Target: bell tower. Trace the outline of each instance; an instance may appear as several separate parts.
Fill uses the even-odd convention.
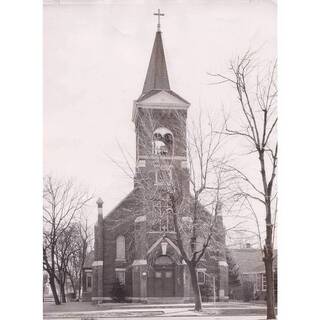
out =
[[[171,174],[170,169],[165,173],[160,173],[152,169],[156,160],[167,161],[169,167],[174,167],[176,172],[186,173],[186,162],[187,158],[186,145],[186,127],[187,113],[190,103],[174,92],[170,87],[160,25],[159,19],[157,29],[147,72],[142,92],[138,99],[134,101],[133,106],[132,120],[135,124],[136,138],[136,161],[137,175],[147,176],[157,184],[161,183],[161,174]],[[160,18],[161,15],[159,11],[156,15]]]

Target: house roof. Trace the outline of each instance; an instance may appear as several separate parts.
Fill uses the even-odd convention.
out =
[[[257,273],[264,272],[265,268],[264,263],[262,259],[262,253],[260,249],[252,248],[245,248],[241,249],[231,249],[230,251],[234,259],[234,260],[239,267],[239,272],[242,273]],[[274,253],[275,257],[274,261],[274,265],[276,266],[277,260],[277,250],[275,250]]]
[[[93,250],[89,252],[86,256],[86,257],[83,268],[92,268],[92,264],[94,261],[94,252]]]
[[[160,90],[170,90],[170,88],[167,70],[164,52],[161,34],[161,32],[157,31],[148,68],[146,76],[142,93],[143,94],[155,89]]]

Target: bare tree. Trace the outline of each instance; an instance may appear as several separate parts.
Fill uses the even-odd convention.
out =
[[[276,179],[278,155],[278,146],[276,134],[277,120],[277,109],[276,62],[273,62],[266,72],[262,72],[258,69],[262,66],[257,63],[255,53],[248,51],[241,57],[230,63],[230,74],[226,75],[220,74],[210,74],[219,80],[213,84],[218,84],[229,83],[235,89],[238,100],[238,106],[242,119],[238,125],[235,124],[229,125],[229,119],[226,119],[226,134],[233,137],[239,137],[245,140],[248,144],[247,156],[256,154],[258,167],[256,171],[261,179],[261,183],[256,182],[247,174],[238,168],[234,168],[239,176],[246,185],[247,189],[240,192],[241,196],[245,197],[250,201],[256,201],[264,206],[265,212],[265,239],[263,249],[263,260],[265,265],[267,284],[267,319],[275,319],[274,286],[273,264],[274,256],[274,231],[275,227],[277,194],[276,189]]]
[[[71,257],[77,252],[77,240],[78,236],[77,229],[77,223],[71,223],[68,228],[63,231],[57,241],[55,253],[56,258],[57,274],[57,279],[60,289],[61,302],[64,303],[66,302],[66,296],[65,289],[66,283],[68,276],[68,267],[71,261]]]
[[[92,198],[87,192],[78,190],[71,181],[62,182],[49,176],[44,177],[43,204],[43,267],[49,276],[49,281],[56,305],[61,303],[56,288],[56,281],[62,286],[65,279],[66,265],[70,256],[70,251],[66,244],[71,244],[73,235],[72,231],[73,225],[81,211]]]
[[[83,269],[86,257],[89,249],[90,249],[90,245],[93,239],[92,228],[88,225],[88,221],[85,217],[85,219],[80,219],[76,224],[76,234],[73,245],[74,249],[71,254],[69,262],[67,266],[67,273],[70,279],[73,289],[75,297],[77,294],[80,300],[81,295],[82,284],[83,274]]]

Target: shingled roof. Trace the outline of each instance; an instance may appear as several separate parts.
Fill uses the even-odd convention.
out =
[[[231,249],[230,251],[236,263],[239,267],[240,274],[241,273],[258,273],[265,272],[264,261],[263,263],[262,257],[262,253],[260,249],[252,248],[244,248],[242,249]],[[274,264],[276,267],[277,259],[277,250],[275,250],[274,253],[275,258],[274,260]]]
[[[142,93],[143,94],[155,89],[160,90],[170,90],[170,88],[167,70],[164,52],[161,34],[161,32],[157,30],[148,69]]]
[[[168,74],[162,40],[161,31],[158,30],[156,33],[155,39],[147,72],[142,92],[140,96],[135,102],[141,102],[150,97],[159,93],[163,91],[181,100],[183,103],[190,104],[187,100],[184,99],[180,96],[170,89]]]

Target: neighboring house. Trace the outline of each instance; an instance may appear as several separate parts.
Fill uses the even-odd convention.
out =
[[[90,269],[91,259],[85,268],[84,291],[84,298],[89,299],[91,290],[91,300],[96,302],[107,301],[111,299],[111,291],[117,278],[125,287],[128,295],[132,301],[154,302],[173,301],[190,301],[193,296],[189,272],[186,264],[182,257],[176,242],[176,234],[169,210],[167,195],[164,190],[164,178],[175,179],[180,183],[184,199],[191,199],[189,183],[189,172],[187,166],[186,133],[186,120],[190,104],[184,99],[170,89],[164,52],[161,31],[157,30],[148,69],[141,95],[134,102],[132,118],[135,126],[136,138],[136,172],[133,190],[107,215],[103,215],[103,199],[97,199],[98,217],[95,228],[94,260],[92,264],[92,277]],[[221,211],[216,214],[216,228],[222,236],[219,241],[221,245],[218,254],[210,252],[199,262],[198,277],[201,285],[210,284],[216,279],[215,286],[220,300],[228,300],[228,266],[226,261],[224,228]],[[144,195],[139,187],[147,180],[151,181],[154,189],[159,191],[160,200],[156,200],[148,207],[143,203]],[[150,116],[155,120],[156,126],[151,133],[151,137],[146,134],[146,127]],[[167,164],[166,169],[156,167],[159,157]],[[186,215],[191,211],[186,208]]]
[[[253,248],[247,243],[246,248],[238,249],[230,249],[233,258],[237,265],[240,278],[241,286],[229,288],[230,298],[241,300],[245,299],[244,298],[243,289],[243,284],[246,280],[253,284],[252,289],[252,297],[256,300],[264,300],[266,293],[266,283],[265,268],[264,263],[262,259],[262,254],[261,249]],[[277,289],[277,249],[274,253],[275,257],[274,262],[275,286],[275,294]]]
[[[49,277],[47,272],[45,271],[43,271],[43,298],[48,297],[46,296],[50,296],[52,295],[50,286],[49,281]]]
[[[49,277],[46,271],[43,271],[43,300],[46,301],[53,301],[53,296],[49,281]],[[65,289],[66,299],[68,300],[73,293],[73,290],[71,282],[69,278],[67,278],[66,281],[65,285]],[[57,281],[55,281],[57,293],[59,298],[61,299],[60,287]]]
[[[87,255],[84,264],[83,270],[82,289],[82,301],[91,301],[92,293],[92,285],[93,281],[92,274],[92,265],[94,261],[94,252],[92,249]]]

